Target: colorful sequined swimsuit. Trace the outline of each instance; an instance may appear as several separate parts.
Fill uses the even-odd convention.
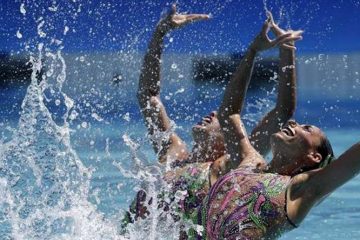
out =
[[[292,228],[287,217],[286,210],[286,190],[290,182],[290,177],[276,174],[266,173],[256,173],[252,169],[243,167],[232,171],[221,178],[212,186],[208,194],[199,209],[197,223],[203,226],[202,234],[197,236],[197,239],[206,239],[217,240],[224,239],[228,240],[243,239],[273,239],[280,236],[280,234]]]
[[[185,218],[193,220],[197,218],[197,209],[201,204],[207,195],[210,188],[209,177],[209,173],[212,162],[208,162],[204,163],[192,163],[185,166],[174,171],[174,177],[168,181],[171,187],[170,195],[183,195],[177,201],[176,199],[178,208],[177,212],[181,214]]]
[[[209,178],[209,173],[212,162],[206,162],[204,163],[190,163],[180,167],[177,167],[173,170],[166,173],[164,179],[169,184],[168,189],[161,192],[158,196],[157,202],[158,208],[163,209],[164,213],[167,213],[171,208],[171,216],[186,219],[193,221],[197,220],[197,209],[207,195],[210,187]],[[145,218],[149,213],[147,206],[151,205],[154,199],[148,199],[146,192],[144,190],[140,190],[137,194],[135,199],[132,203],[128,212],[127,211],[123,220],[122,228],[125,229],[128,224],[133,222],[140,218]],[[176,208],[170,207],[171,203]]]

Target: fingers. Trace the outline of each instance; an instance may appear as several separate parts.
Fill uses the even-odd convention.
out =
[[[210,15],[206,14],[188,14],[190,15],[186,15],[186,21],[189,22],[197,21],[202,20],[206,20],[210,18]]]
[[[287,44],[281,44],[281,47],[287,49],[292,50],[296,50],[297,48],[295,46]]]
[[[303,32],[302,30],[297,30],[299,31],[290,31],[287,33],[291,33],[291,38],[292,36],[293,40],[288,40],[290,41],[285,40],[285,43],[281,43],[282,40],[275,44],[279,45],[284,49],[294,50],[298,49],[294,46],[294,41],[301,40],[302,40],[302,36],[301,36]]]
[[[296,49],[295,47],[290,45],[291,44],[285,44],[292,41],[302,40],[302,36],[292,36],[290,32],[290,35],[286,34],[285,34],[281,36],[275,40],[274,40],[272,44],[275,45],[279,45],[284,44],[284,47],[290,49]]]
[[[264,36],[265,35],[268,33],[270,27],[270,23],[268,18],[263,25],[261,32]]]
[[[302,30],[298,30],[296,31],[292,31],[292,35],[295,36],[301,36],[302,35],[304,31]]]
[[[278,37],[274,40],[272,40],[273,45],[276,45],[282,43],[284,39],[286,39],[292,36],[292,34],[293,33],[289,32],[287,33],[286,33]]]
[[[274,23],[272,23],[271,29],[273,33],[277,36],[279,36],[284,33],[285,33],[285,31],[279,27],[279,26]]]
[[[275,24],[272,13],[268,10],[266,10],[266,15],[269,20],[272,26],[273,25]]]
[[[176,3],[173,3],[171,7],[170,15],[175,15],[177,10]]]
[[[270,20],[271,28],[272,32],[277,36],[281,36],[280,35],[285,33],[285,31],[278,26],[275,22],[272,14],[270,11],[267,11],[266,14]]]
[[[176,3],[173,3],[172,6],[170,13],[170,16],[178,15],[180,16],[184,16],[187,22],[189,22],[201,20],[205,20],[210,18],[210,15],[206,14],[186,14],[188,15],[177,14],[177,8]]]

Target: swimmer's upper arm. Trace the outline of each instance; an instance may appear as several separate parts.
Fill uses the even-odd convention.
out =
[[[247,135],[246,130],[241,119],[240,114],[233,114],[225,117],[223,116],[219,116],[219,120],[224,136],[226,145],[227,153],[229,154],[229,158],[227,162],[227,168],[233,169],[241,165],[252,165],[254,166],[263,164],[262,159],[253,147],[250,142]],[[250,157],[253,155],[255,157]]]
[[[360,142],[351,147],[345,152],[335,161],[326,167],[316,170],[300,174],[293,179],[292,183],[289,187],[290,191],[288,195],[288,213],[291,219],[296,223],[300,223],[313,206],[319,203],[327,196],[335,190],[358,174],[360,170]]]
[[[172,129],[171,125],[171,121],[167,114],[164,106],[159,97],[146,94],[146,92],[138,92],[138,99],[139,103],[148,131],[151,142],[155,151],[158,155],[160,162],[164,162],[169,157],[173,158],[173,160],[181,160],[187,157],[187,153],[186,146],[180,138]]]

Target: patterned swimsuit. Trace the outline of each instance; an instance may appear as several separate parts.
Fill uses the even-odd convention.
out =
[[[195,222],[197,218],[197,210],[207,195],[210,187],[209,180],[209,173],[212,162],[206,162],[204,163],[190,163],[180,167],[177,167],[173,170],[166,173],[164,179],[169,184],[168,189],[160,193],[157,200],[158,207],[161,208],[164,214],[168,214],[170,209],[172,209],[170,213],[173,217],[177,216],[178,220],[183,219],[187,219]],[[140,218],[144,219],[149,213],[147,206],[153,204],[153,199],[148,199],[147,194],[144,190],[140,190],[137,194],[135,199],[132,203],[128,212],[126,212],[123,221],[122,228],[124,232],[128,224],[133,222]],[[176,209],[170,207],[171,204],[175,204]]]
[[[202,236],[198,235],[197,239],[206,239],[217,240],[224,239],[228,240],[243,239],[273,239],[279,236],[283,232],[292,228],[288,221],[286,213],[286,190],[290,181],[290,177],[276,174],[266,173],[257,173],[249,168],[243,167],[232,171],[221,178],[212,186],[207,196],[204,200],[201,207],[199,207],[197,223],[203,226]]]
[[[185,166],[174,171],[173,178],[167,180],[171,187],[170,195],[177,195],[181,194],[183,197],[177,200],[178,212],[184,218],[193,220],[197,219],[197,209],[201,204],[208,193],[210,187],[209,180],[209,173],[212,162],[207,162],[205,163],[192,163]]]

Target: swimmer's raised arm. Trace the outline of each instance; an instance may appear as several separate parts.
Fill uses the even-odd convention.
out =
[[[171,132],[171,122],[160,99],[160,83],[161,57],[164,46],[163,41],[166,34],[173,29],[181,27],[192,22],[209,18],[209,16],[204,14],[191,14],[185,15],[176,13],[176,7],[174,4],[170,13],[167,17],[160,20],[156,27],[144,58],[139,81],[137,96],[140,107],[145,120],[154,149],[158,155],[160,162],[166,161],[167,157],[173,157],[179,160],[187,157],[187,153],[185,145],[177,135],[173,132]]]
[[[319,203],[325,197],[354,177],[360,173],[360,141],[346,151],[336,160],[327,166],[323,168],[303,173],[298,175],[292,180],[292,184],[288,191],[290,196],[293,196],[287,201],[288,207],[287,206],[289,218],[293,220],[295,224],[299,224],[305,218],[306,214],[310,211],[311,207]]]
[[[296,87],[295,50],[295,40],[287,43],[279,45],[279,80],[277,101],[275,107],[270,112],[269,111],[253,130],[250,136],[250,140],[255,149],[262,155],[265,156],[270,150],[270,138],[272,134],[280,130],[281,126],[289,120],[294,114],[296,106]],[[271,12],[267,12],[270,19],[271,29],[277,38],[278,37],[288,32],[292,32],[292,36],[301,36],[302,31],[286,31],[280,28],[274,21]]]
[[[224,97],[219,110],[219,120],[225,139],[227,152],[230,156],[230,160],[227,164],[227,170],[236,168],[241,164],[251,165],[264,164],[263,162],[243,162],[241,161],[250,155],[248,154],[256,154],[255,150],[250,143],[240,117],[244,102],[246,93],[251,76],[256,54],[261,51],[268,49],[280,44],[299,39],[299,37],[293,36],[289,33],[285,33],[274,40],[270,40],[267,34],[270,27],[270,19],[268,19],[263,26],[262,30],[253,41],[229,83],[225,91]]]

